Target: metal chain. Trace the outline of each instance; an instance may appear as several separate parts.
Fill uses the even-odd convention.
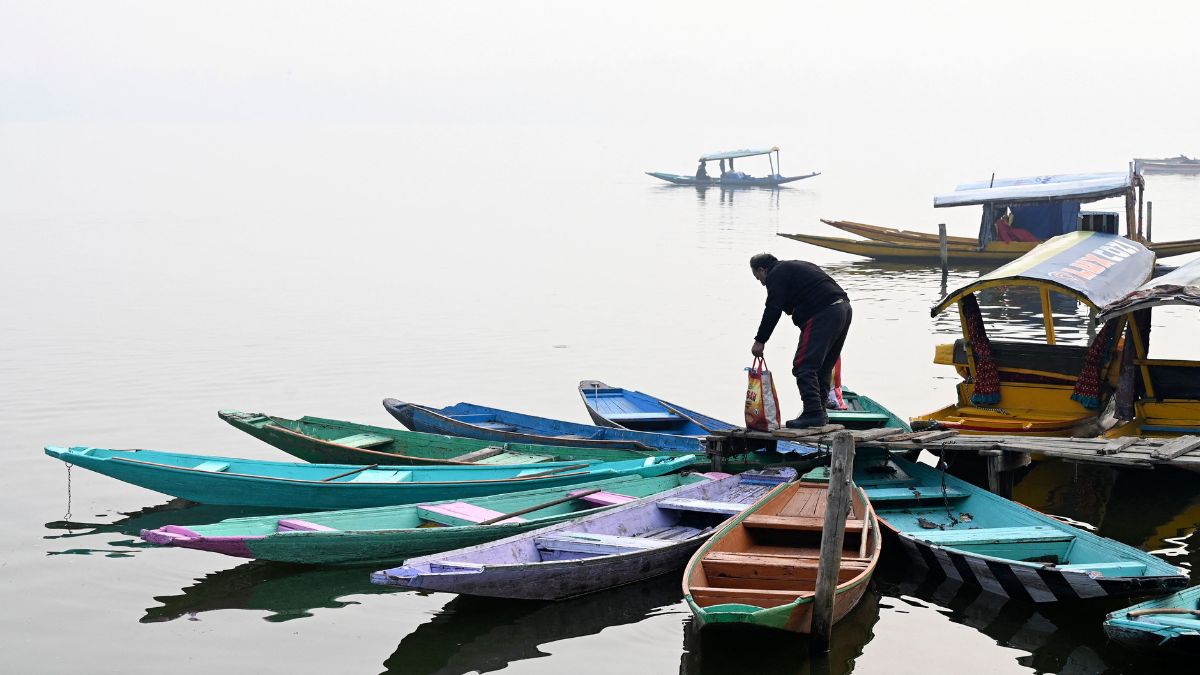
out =
[[[949,520],[952,526],[958,524],[958,520],[953,515],[950,508],[948,497],[948,489],[946,483],[946,474],[948,467],[944,457],[939,456],[938,467],[941,471],[941,488],[944,505]]]
[[[62,519],[65,521],[69,521],[72,515],[72,511],[71,474],[72,464],[68,463],[66,464],[67,480],[67,505],[66,512]]]

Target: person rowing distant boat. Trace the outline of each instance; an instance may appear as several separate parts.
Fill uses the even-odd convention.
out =
[[[786,422],[788,428],[802,428],[826,425],[828,420],[825,403],[826,394],[830,391],[833,369],[839,358],[852,320],[852,310],[847,293],[816,264],[800,260],[780,261],[770,253],[760,253],[750,259],[752,274],[767,290],[765,308],[751,351],[754,356],[762,357],[766,343],[783,313],[789,314],[801,333],[792,368],[803,403],[803,410],[799,416]]]

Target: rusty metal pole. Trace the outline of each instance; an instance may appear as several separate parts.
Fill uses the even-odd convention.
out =
[[[810,649],[816,653],[828,652],[832,631],[834,603],[844,542],[845,525],[850,508],[853,487],[852,478],[855,444],[852,434],[846,431],[836,432],[833,438],[830,476],[828,486],[829,492],[825,510],[817,576],[813,601],[810,634]]]

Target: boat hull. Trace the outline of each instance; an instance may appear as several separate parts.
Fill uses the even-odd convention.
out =
[[[658,172],[646,172],[648,175],[676,185],[687,185],[699,187],[720,187],[724,188],[737,187],[774,187],[820,175],[819,172],[795,176],[779,176],[756,178],[752,177],[738,179],[718,177],[714,178],[698,179],[694,176],[689,176]]]
[[[1103,625],[1104,632],[1109,639],[1135,650],[1185,656],[1200,656],[1200,614],[1194,613],[1200,606],[1200,586],[1189,588],[1171,595],[1154,599],[1108,614]]]
[[[392,416],[410,429],[427,433],[445,434],[496,442],[508,442],[590,448],[607,448],[630,449],[663,454],[704,454],[704,444],[699,438],[598,427],[524,415],[487,407],[462,403],[443,409],[434,409],[393,399],[385,399],[383,405]],[[488,422],[491,427],[476,423],[481,417],[502,422]],[[466,421],[456,418],[456,414],[470,419]]]
[[[472,499],[431,502],[417,505],[231,519],[208,525],[178,526],[170,525],[140,532],[143,539],[152,543],[288,564],[356,564],[388,562],[481,544],[601,511],[609,506],[594,506],[582,501],[553,505],[517,518],[489,525],[461,524],[455,518],[433,520],[436,508],[451,505],[460,510],[464,503],[483,512],[509,513],[570,496],[581,491],[599,490],[637,499],[704,480],[700,475],[675,475],[652,478],[626,477],[583,483],[565,488],[544,489]],[[297,526],[315,528],[308,531],[290,529]]]
[[[403,566],[373,573],[373,583],[409,588],[524,600],[556,600],[595,592],[677,571],[710,535],[714,529],[692,528],[682,538],[651,540],[649,533],[678,526],[687,515],[720,524],[729,518],[721,513],[682,514],[657,506],[666,499],[713,500],[732,499],[739,491],[757,498],[773,486],[747,483],[746,475],[713,474],[714,480],[685,486],[597,514],[475,547],[407,560]],[[577,541],[595,537],[598,549],[590,553],[561,553],[552,548],[543,550],[538,542],[558,537],[573,537]],[[655,547],[636,550],[625,543],[641,535]],[[604,554],[606,537],[616,537],[615,553]],[[785,480],[796,475],[794,470],[775,470]]]
[[[781,485],[719,530],[689,561],[682,580],[685,599],[699,626],[718,624],[743,624],[798,633],[811,632],[812,610],[820,546],[826,487],[807,483]],[[855,487],[852,517],[858,521],[857,534],[861,548],[853,552],[847,528],[846,550],[842,553],[833,600],[833,622],[840,620],[858,604],[867,589],[882,548],[879,523],[864,492]],[[769,527],[753,523],[764,514],[771,523]],[[759,535],[768,545],[759,544]],[[791,539],[798,535],[808,540]]]
[[[953,580],[1012,600],[1036,603],[1064,602],[1106,597],[1161,594],[1178,590],[1187,585],[1187,577],[1179,569],[1148,553],[1071,526],[1018,503],[1000,497],[933,468],[892,456],[887,462],[892,473],[866,468],[882,464],[877,451],[867,451],[857,459],[855,479],[871,497],[883,528],[894,541],[889,546],[901,548],[912,563]],[[936,543],[945,533],[967,535],[959,546]],[[989,540],[989,532],[1005,532]],[[1056,562],[1031,562],[1035,559],[1048,559]],[[951,525],[946,519],[958,512]]]
[[[343,421],[311,417],[292,420],[254,413],[223,410],[218,413],[220,418],[242,431],[302,460],[317,463],[400,465],[460,465],[589,460],[600,461],[619,461],[648,457],[651,453],[615,448],[577,448],[524,444],[504,444],[455,436],[389,429]],[[370,448],[355,447],[336,442],[339,435],[354,437],[372,436],[379,440],[392,439]],[[498,449],[502,452],[482,460],[464,461],[457,459],[488,449]],[[321,438],[318,433],[334,438]]]
[[[153,491],[199,503],[304,510],[324,510],[396,505],[494,495],[509,492],[564,486],[623,475],[657,476],[679,470],[692,463],[695,457],[653,458],[631,462],[597,463],[566,470],[564,465],[533,464],[502,467],[410,467],[364,470],[363,466],[291,464],[206,456],[201,459],[228,465],[229,469],[212,470],[167,464],[173,457],[193,459],[197,456],[147,451],[108,451],[114,458],[83,454],[96,448],[46,448],[47,454],[60,460]],[[520,472],[540,473],[563,467],[559,473],[519,477]],[[424,480],[409,482],[403,474],[419,472]],[[262,475],[261,467],[274,471],[273,475]],[[354,475],[328,480],[353,471]]]
[[[779,232],[779,236],[820,247],[882,261],[912,263],[940,263],[940,247],[936,240],[929,242],[916,239],[901,241],[887,241],[861,240]],[[1013,261],[1031,251],[1041,242],[1011,242],[991,241],[981,250],[977,246],[955,242],[948,247],[948,263],[970,265]],[[1200,239],[1163,242],[1143,242],[1159,258],[1188,254],[1200,251]]]

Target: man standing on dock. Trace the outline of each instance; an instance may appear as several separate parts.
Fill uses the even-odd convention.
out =
[[[786,422],[788,428],[802,428],[826,425],[828,420],[825,410],[825,399],[830,387],[833,368],[838,360],[851,323],[852,311],[847,294],[835,281],[815,264],[805,261],[780,261],[769,253],[759,253],[749,260],[754,277],[767,289],[765,308],[751,351],[754,356],[760,357],[783,312],[791,315],[793,323],[802,330],[792,369],[803,403],[801,416]]]

